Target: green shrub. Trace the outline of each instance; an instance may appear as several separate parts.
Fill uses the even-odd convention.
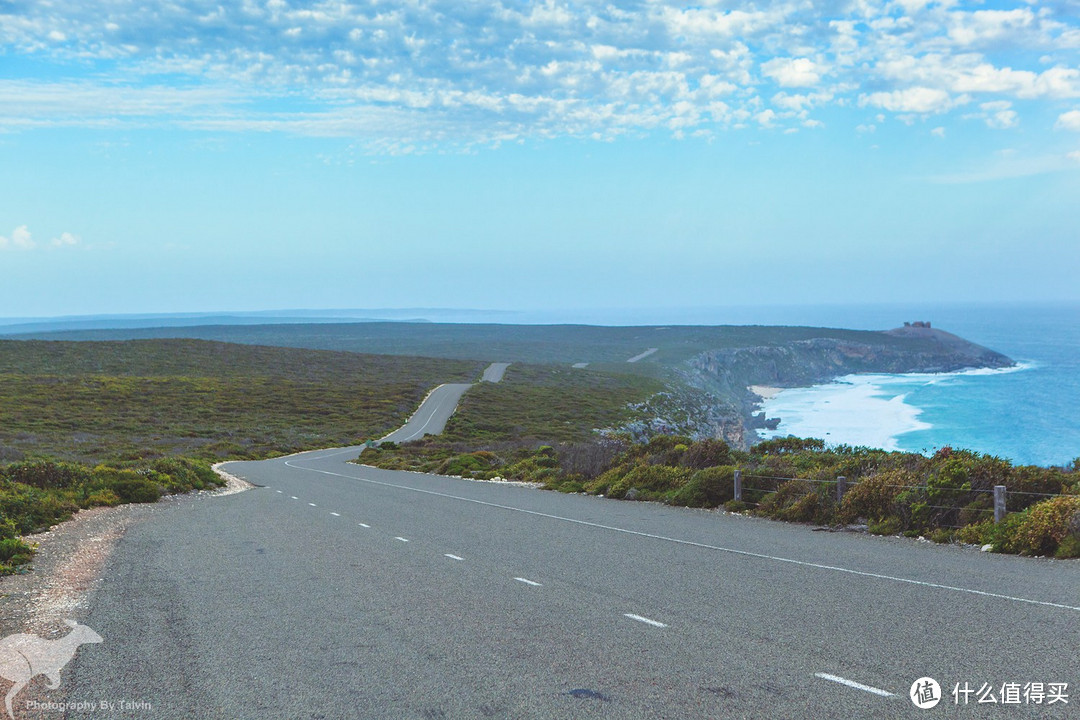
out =
[[[485,451],[478,451],[452,457],[442,462],[436,471],[439,474],[448,475],[471,476],[475,473],[493,470],[498,465],[498,459],[493,453]]]
[[[11,565],[18,565],[29,561],[35,549],[18,538],[6,538],[0,540],[0,563]]]
[[[682,456],[681,463],[687,467],[698,469],[720,466],[733,465],[731,447],[721,439],[706,439],[692,443]]]
[[[889,470],[879,474],[861,478],[858,482],[849,487],[844,495],[839,512],[839,520],[844,523],[852,523],[863,517],[868,522],[879,523],[886,518],[898,516],[897,498],[902,491],[902,486],[918,484],[907,470]]]
[[[685,485],[691,473],[689,469],[664,465],[639,465],[630,470],[608,489],[607,496],[615,498],[623,498],[631,488],[636,489],[640,494],[639,499],[655,499],[660,494],[681,488]]]
[[[804,480],[791,480],[780,485],[776,492],[768,495],[759,505],[758,513],[769,517],[792,522],[805,522],[826,523],[832,521],[834,514],[834,504],[821,489]]]
[[[42,489],[59,488],[67,488],[85,482],[89,477],[89,472],[85,467],[78,464],[48,460],[33,460],[10,464],[3,469],[3,475],[10,481]]]
[[[40,530],[67,519],[78,510],[78,505],[67,497],[54,490],[44,490],[30,486],[14,483],[0,493],[0,515],[8,518],[14,522],[17,532],[24,535]]]
[[[85,508],[99,506],[115,506],[122,502],[121,498],[111,489],[106,488],[90,493],[80,505]]]
[[[903,530],[902,522],[896,517],[888,517],[878,520],[868,520],[867,527],[868,532],[875,535],[886,535],[888,536],[900,534]]]
[[[939,544],[943,544],[952,542],[954,538],[955,532],[953,529],[945,528],[938,528],[930,532],[929,539],[932,541]]]
[[[1076,527],[1080,520],[1080,496],[1059,496],[1033,505],[1019,515],[1022,519],[1012,539],[1013,544],[1021,553],[1039,555],[1053,555],[1067,538],[1080,536]]]
[[[94,469],[95,483],[98,490],[110,490],[124,502],[129,503],[148,503],[155,502],[161,497],[162,489],[159,483],[155,482],[153,478],[139,473],[133,470],[113,468],[99,465]]]
[[[629,464],[620,464],[606,471],[596,478],[585,485],[585,490],[591,494],[604,495],[608,493],[611,486],[619,481],[631,470],[633,466]]]
[[[983,521],[972,523],[958,529],[955,536],[958,541],[969,544],[982,545],[992,542],[994,538],[993,531],[995,523],[991,520],[983,520]]]
[[[721,467],[710,467],[694,472],[686,482],[684,486],[676,490],[669,499],[670,504],[692,507],[717,507],[734,498],[734,476],[735,468],[729,465]]]

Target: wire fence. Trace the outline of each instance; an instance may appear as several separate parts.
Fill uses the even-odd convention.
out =
[[[1034,498],[1056,498],[1062,494],[1025,490],[1009,490],[1005,485],[997,485],[992,488],[958,488],[946,486],[879,484],[877,488],[904,491],[917,491],[913,499],[920,509],[938,511],[935,525],[950,528],[960,528],[977,521],[993,518],[995,523],[1001,522],[1008,512],[1021,510],[1035,502]],[[841,476],[829,479],[791,477],[746,473],[736,470],[735,475],[735,500],[754,507],[759,507],[767,496],[778,493],[785,484],[797,481],[813,484],[834,486],[836,503],[841,503],[847,492],[860,483]],[[963,504],[945,504],[951,499]],[[979,507],[984,502],[990,503],[991,507]],[[1024,496],[1011,501],[1012,496]],[[979,500],[980,496],[988,499]]]

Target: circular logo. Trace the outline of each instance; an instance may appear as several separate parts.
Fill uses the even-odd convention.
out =
[[[927,709],[935,707],[941,701],[941,688],[937,681],[929,677],[921,677],[912,684],[909,695],[914,705],[922,709]]]

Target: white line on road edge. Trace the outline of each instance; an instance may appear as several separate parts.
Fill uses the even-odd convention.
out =
[[[403,537],[398,536],[394,538],[405,543],[409,542],[409,540],[408,539]]]
[[[881,696],[886,697],[896,697],[896,694],[877,688],[863,684],[834,675],[823,673],[815,673],[815,677],[834,682],[850,687]]]
[[[668,626],[666,624],[645,617],[630,613],[625,613],[624,616],[631,619],[657,627],[663,628]]]
[[[691,541],[622,528],[520,508],[429,490],[391,483],[319,469],[290,465],[296,469],[349,479],[375,485],[394,488],[537,516],[622,533],[748,557],[865,577],[1010,601],[1080,612],[1080,607],[954,586],[810,562]]]
[[[515,580],[531,586],[537,586],[537,587],[541,586],[541,583],[529,580],[525,578],[519,577],[514,577]]]
[[[340,517],[340,514],[336,512],[330,512],[330,515],[338,517]]]
[[[422,435],[424,431],[432,421],[440,408],[437,404],[432,410],[430,415],[426,422],[416,431],[411,435],[406,438],[402,438],[399,442],[405,442],[411,440],[419,435]],[[435,388],[429,395],[429,397],[435,394],[434,393],[447,384],[443,384]],[[401,429],[407,428],[408,423],[412,421],[410,417],[405,426]],[[423,402],[417,411],[418,412],[423,406]],[[423,401],[426,402],[427,398]]]
[[[462,561],[464,558],[451,554],[444,554],[444,556],[453,559],[453,560]]]
[[[370,525],[363,523],[358,523],[358,526],[365,528],[370,528]]]

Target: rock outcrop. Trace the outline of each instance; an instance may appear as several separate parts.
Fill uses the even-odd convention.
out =
[[[761,399],[749,390],[747,386],[801,387],[826,382],[844,375],[856,373],[944,373],[970,368],[1005,368],[1015,364],[1007,356],[921,322],[879,334],[880,341],[863,342],[826,337],[806,339],[781,344],[714,350],[701,353],[690,360],[682,374],[686,383],[722,401],[709,416],[712,435],[732,439],[741,436],[743,447],[757,437],[753,429],[769,425],[771,420],[755,414]],[[734,423],[741,425],[741,432],[734,432]]]

